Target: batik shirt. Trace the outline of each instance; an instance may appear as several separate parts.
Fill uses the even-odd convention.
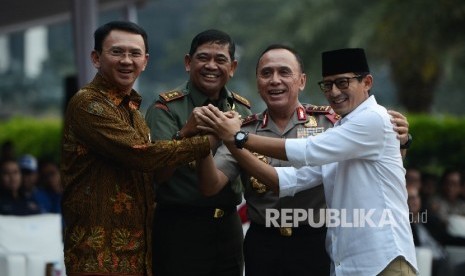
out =
[[[151,142],[148,128],[138,109],[141,98],[134,90],[128,95],[124,95],[97,74],[93,81],[79,91],[71,100],[67,109],[64,128],[61,171],[64,188],[63,205],[63,214],[65,225],[64,252],[67,275],[151,275],[151,252],[150,245],[154,195],[152,184],[151,171],[166,166],[173,166],[189,162],[209,154],[209,145],[207,137],[196,137],[189,139]]]

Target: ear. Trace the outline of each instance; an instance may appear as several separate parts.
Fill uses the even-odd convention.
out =
[[[142,71],[145,71],[146,67],[148,63],[149,58],[149,54],[145,54],[145,61],[143,66]]]
[[[300,91],[303,91],[305,87],[306,83],[306,80],[307,78],[305,73],[302,73],[299,81],[300,81],[299,87]]]
[[[373,85],[373,76],[370,74],[366,76],[363,80],[364,86],[365,86],[367,91],[371,89]]]
[[[231,78],[233,77],[238,64],[237,60],[233,60],[235,61],[232,61],[231,65],[231,69],[229,73],[229,77]]]
[[[190,71],[191,56],[188,54],[186,54],[184,58],[185,71],[189,73]]]
[[[96,69],[99,69],[100,67],[100,54],[95,50],[94,49],[91,53],[91,59],[93,64]]]

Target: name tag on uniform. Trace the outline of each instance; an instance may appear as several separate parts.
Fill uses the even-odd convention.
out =
[[[324,132],[324,128],[322,127],[310,127],[306,128],[304,127],[300,127],[298,128],[297,129],[297,138],[305,138],[311,136],[315,136],[319,134]]]

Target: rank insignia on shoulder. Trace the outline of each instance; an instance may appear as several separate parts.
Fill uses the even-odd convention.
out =
[[[308,113],[331,113],[332,111],[331,107],[329,106],[321,106],[309,105],[311,106],[307,106],[306,111]]]
[[[244,105],[250,109],[251,105],[251,103],[247,99],[236,93],[232,92],[232,95],[234,99],[235,100],[240,103]]]
[[[258,115],[256,114],[252,114],[254,115],[250,115],[243,119],[242,123],[242,127],[243,126],[247,125],[258,120]]]
[[[171,91],[163,93],[160,94],[160,98],[162,98],[165,102],[169,102],[174,100],[183,98],[184,96],[184,95],[181,91],[177,91],[173,90],[174,91]]]
[[[332,113],[326,114],[325,115],[326,118],[332,122],[332,124],[335,124],[341,117],[340,115],[333,112]]]

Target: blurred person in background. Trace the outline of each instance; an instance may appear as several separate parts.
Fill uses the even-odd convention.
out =
[[[452,168],[448,168],[443,173],[439,181],[440,194],[434,197],[431,204],[432,210],[441,220],[446,231],[446,237],[443,243],[450,245],[465,245],[465,220],[465,201],[460,198],[462,181],[462,174],[458,169]]]
[[[22,179],[21,178],[21,170],[18,162],[14,159],[4,159],[0,161],[0,214],[5,215],[15,215],[20,216],[38,214],[40,213],[40,209],[35,200],[29,199],[23,196],[20,191]]]
[[[421,189],[422,182],[421,175],[421,170],[415,167],[408,167],[407,169],[406,167],[406,172],[405,176],[406,180],[406,186],[412,186],[419,190]]]
[[[46,213],[47,211],[46,207],[49,203],[48,197],[39,189],[38,184],[39,175],[38,170],[38,161],[36,157],[30,154],[26,154],[21,156],[18,160],[21,172],[22,184],[20,188],[20,193],[26,198],[32,201],[35,201],[39,207],[41,213]]]
[[[38,183],[39,189],[41,193],[46,199],[43,206],[46,213],[61,213],[61,202],[62,198],[63,190],[59,168],[58,164],[51,160],[46,160],[44,159],[39,161]]]
[[[422,181],[421,187],[420,190],[420,194],[422,202],[422,209],[425,210],[433,210],[432,202],[433,198],[437,195],[437,189],[439,178],[436,174],[427,172],[423,172],[421,177]]]
[[[442,224],[437,217],[436,217],[431,213],[423,212],[422,201],[417,187],[412,185],[407,187],[409,212],[410,212],[410,224],[412,231],[414,243],[416,247],[422,247],[430,249],[433,255],[433,276],[448,275],[445,271],[447,268],[447,255],[442,244],[444,236]]]
[[[462,175],[460,171],[456,169],[449,168],[444,171],[440,179],[440,194],[436,196],[433,200],[433,204],[435,207],[435,211],[444,222],[447,222],[449,215],[456,215],[465,216],[465,201],[460,198],[462,186]]]

